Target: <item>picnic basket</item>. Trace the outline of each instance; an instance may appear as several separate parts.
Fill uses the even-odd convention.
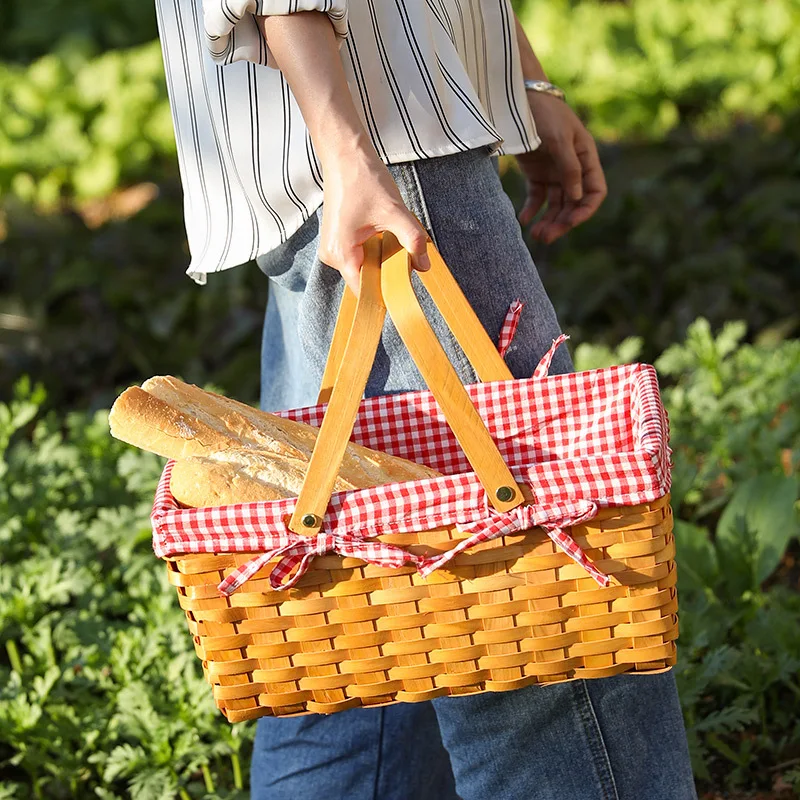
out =
[[[428,246],[433,268],[419,276],[483,382],[463,387],[415,300],[409,256],[390,234],[368,241],[359,300],[345,290],[318,405],[282,412],[286,417],[322,426],[299,498],[207,508],[181,508],[168,490],[173,461],[166,465],[157,490],[152,515],[154,551],[165,560],[216,703],[229,721],[347,709],[620,674],[662,672],[675,664],[678,629],[667,422],[652,366],[636,364],[564,375],[546,375],[560,336],[530,379],[515,380],[433,246]],[[355,442],[423,463],[443,473],[443,477],[330,494],[350,434]],[[431,390],[361,400],[387,310]]]

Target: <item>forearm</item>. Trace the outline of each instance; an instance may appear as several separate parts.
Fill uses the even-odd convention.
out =
[[[317,11],[258,17],[258,24],[269,46],[272,56],[288,83],[301,110],[323,170],[324,188],[323,213],[317,257],[321,262],[338,270],[354,293],[358,294],[360,270],[364,259],[364,242],[377,233],[390,230],[412,255],[415,268],[428,269],[429,263],[426,253],[427,236],[417,219],[409,212],[387,168],[379,158],[356,110],[345,76],[333,28],[327,14]]]
[[[523,75],[525,79],[536,80],[547,80],[546,74],[542,66],[534,52],[526,33],[518,18],[515,14],[516,32],[520,56]]]
[[[336,163],[344,157],[351,159],[360,154],[366,158],[377,158],[374,148],[355,109],[345,76],[333,28],[326,13],[311,11],[279,16],[258,16],[258,23],[276,62],[287,81],[300,108],[324,171],[327,164]]]

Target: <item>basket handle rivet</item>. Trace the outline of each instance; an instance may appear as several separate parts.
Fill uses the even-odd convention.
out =
[[[309,513],[302,517],[302,522],[303,526],[308,528],[312,528],[318,526],[319,520],[317,516]]]
[[[513,498],[515,493],[513,488],[508,486],[500,486],[496,491],[496,496],[499,501],[504,502],[508,502]]]

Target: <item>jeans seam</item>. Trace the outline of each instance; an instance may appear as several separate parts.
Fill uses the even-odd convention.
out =
[[[384,734],[385,709],[381,707],[379,717],[379,726],[376,763],[374,786],[373,795],[373,800],[378,800],[379,796],[380,776],[382,765],[382,754]]]
[[[579,680],[580,690],[583,696],[583,701],[581,705],[581,715],[583,719],[585,729],[589,738],[589,745],[601,785],[604,800],[619,800],[619,795],[617,789],[610,758],[593,704],[585,680]]]
[[[434,244],[438,249],[438,244],[431,220],[430,215],[419,178],[418,172],[413,162],[407,166],[413,180],[415,189],[421,212],[424,218],[421,223],[430,234]]]

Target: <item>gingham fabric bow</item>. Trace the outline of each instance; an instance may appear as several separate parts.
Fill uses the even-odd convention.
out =
[[[234,592],[274,558],[280,558],[270,574],[270,584],[273,589],[288,589],[293,587],[308,570],[314,557],[333,552],[346,557],[354,557],[379,566],[398,568],[407,563],[419,564],[421,558],[398,547],[373,540],[367,540],[351,534],[343,535],[321,533],[313,537],[304,537],[289,532],[287,544],[259,555],[238,568],[224,579],[218,586],[220,592],[228,596]]]
[[[610,578],[599,570],[590,562],[581,548],[564,529],[591,519],[597,514],[597,505],[591,501],[579,501],[573,504],[523,505],[502,513],[494,512],[489,518],[458,525],[460,531],[473,534],[459,543],[455,547],[436,557],[424,560],[419,570],[424,577],[462,552],[480,543],[506,535],[525,531],[535,527],[541,527],[556,546],[583,567],[599,585],[605,588],[610,584]]]
[[[439,555],[427,558],[415,555],[395,546],[349,534],[343,535],[321,533],[314,537],[304,537],[289,532],[279,538],[288,542],[253,558],[226,577],[218,586],[219,591],[226,595],[232,594],[273,559],[279,558],[270,575],[270,584],[275,590],[292,588],[308,570],[314,557],[332,552],[345,556],[354,557],[379,566],[396,568],[412,562],[422,576],[426,577],[462,552],[480,543],[540,526],[557,546],[585,569],[601,587],[607,587],[611,580],[590,562],[580,547],[563,529],[590,519],[598,512],[596,504],[588,500],[570,505],[521,506],[504,513],[493,513],[490,517],[458,526],[459,530],[470,535],[454,547]]]

